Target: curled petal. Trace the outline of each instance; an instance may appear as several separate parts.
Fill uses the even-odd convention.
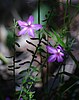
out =
[[[60,54],[58,57],[57,55],[57,61],[59,62],[63,62],[63,58]]]
[[[56,55],[51,55],[50,57],[49,55],[48,62],[54,62],[56,59]]]
[[[35,30],[38,30],[42,28],[42,25],[38,24],[34,24],[30,26]]]
[[[63,56],[64,56],[64,53],[60,52],[60,55]]]
[[[22,35],[26,34],[27,30],[27,28],[24,28],[20,31],[19,31],[18,35]]]
[[[26,22],[20,20],[18,21],[17,21],[20,27],[24,28],[25,27],[28,25]]]
[[[57,49],[61,49],[59,50],[63,51],[63,48],[59,45],[58,44]]]
[[[28,25],[31,25],[34,21],[34,17],[32,16],[30,16],[27,21]]]
[[[57,50],[56,49],[51,47],[52,46],[46,46],[46,48],[48,52],[49,53],[53,54],[57,53]]]
[[[35,37],[34,32],[34,30],[30,28],[27,30],[28,34],[28,35],[32,36],[34,38]]]

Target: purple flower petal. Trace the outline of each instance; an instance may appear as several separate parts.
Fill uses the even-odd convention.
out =
[[[34,30],[30,28],[27,30],[27,31],[29,35],[33,37],[34,38],[35,37],[34,32]]]
[[[30,16],[27,21],[28,22],[20,21],[22,20],[17,21],[19,25],[22,29],[22,30],[17,34],[22,35],[27,33],[34,38],[35,37],[34,32],[34,30],[38,30],[42,28],[42,25],[38,24],[33,24],[34,20],[34,17],[32,16]]]
[[[8,97],[6,97],[6,100],[10,100],[10,98]]]
[[[57,49],[60,49],[62,52],[63,48],[59,45],[58,44]]]
[[[64,56],[64,53],[60,52],[60,55],[63,56]]]
[[[19,31],[18,35],[23,35],[27,33],[27,28],[24,28],[20,31]]]
[[[51,55],[50,57],[49,55],[48,62],[54,62],[56,59],[56,55]]]
[[[18,21],[17,21],[20,27],[24,28],[25,27],[28,25],[26,22],[20,20]]]
[[[31,25],[32,28],[36,30],[38,30],[42,28],[42,25],[38,24],[35,24]]]
[[[48,52],[49,53],[53,55],[49,56],[48,61],[49,62],[54,62],[56,60],[59,62],[63,62],[63,57],[64,55],[63,50],[61,46],[57,46],[57,48],[54,48],[50,46],[46,46],[46,48]]]
[[[28,25],[31,25],[34,21],[34,17],[32,16],[31,15],[27,21]]]
[[[60,55],[58,56],[57,57],[57,61],[59,62],[63,62],[63,59],[61,55]]]
[[[23,100],[23,98],[20,98],[20,100]]]
[[[56,49],[51,47],[52,46],[46,46],[46,48],[49,54],[50,52],[52,54],[57,53],[57,50]]]

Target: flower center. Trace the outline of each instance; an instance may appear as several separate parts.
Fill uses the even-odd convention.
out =
[[[32,26],[28,24],[27,27],[30,28]]]
[[[60,55],[60,49],[57,49],[57,53],[55,54]]]

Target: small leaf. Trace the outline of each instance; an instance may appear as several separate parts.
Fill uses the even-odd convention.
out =
[[[66,45],[65,44],[56,32],[52,29],[52,30],[54,33],[54,34],[56,37],[57,38],[58,42],[62,47],[66,48]]]
[[[14,69],[19,69],[21,67],[17,67]]]
[[[27,69],[22,71],[18,74],[22,74],[28,71],[27,70]]]
[[[16,46],[20,47],[20,46],[16,41],[15,44]]]
[[[34,72],[36,72],[40,70],[36,67],[32,66],[31,67],[33,71]]]
[[[38,48],[39,51],[45,53],[47,52],[42,48],[42,46]]]
[[[49,44],[43,41],[41,41],[43,44],[47,45]]]
[[[26,42],[34,46],[35,47],[37,46],[31,42],[30,42],[26,40]]]
[[[34,52],[32,50],[28,49],[26,50],[30,52],[30,53],[34,54]]]
[[[13,58],[15,56],[8,56],[10,57],[6,56],[6,58]]]
[[[23,65],[27,63],[30,63],[30,61],[26,61],[24,62],[19,64],[19,65]]]
[[[9,65],[11,66],[7,66],[10,68],[14,67],[14,65]]]
[[[35,40],[39,40],[39,38],[31,38],[29,39]]]

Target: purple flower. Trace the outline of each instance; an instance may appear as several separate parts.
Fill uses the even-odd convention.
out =
[[[63,57],[64,55],[63,50],[61,46],[57,46],[57,48],[54,48],[50,46],[46,46],[48,53],[50,53],[51,54],[48,59],[48,62],[53,62],[57,60],[58,62],[62,62],[63,61]]]
[[[8,97],[6,97],[6,100],[10,100],[10,98]]]
[[[23,98],[20,98],[20,100],[23,100]]]
[[[34,30],[38,30],[42,28],[42,25],[38,24],[33,24],[34,20],[34,17],[32,16],[30,16],[27,21],[27,22],[19,20],[20,21],[17,21],[19,25],[22,29],[18,34],[21,35],[28,33],[28,35],[32,36],[34,38],[35,37],[34,32]]]

